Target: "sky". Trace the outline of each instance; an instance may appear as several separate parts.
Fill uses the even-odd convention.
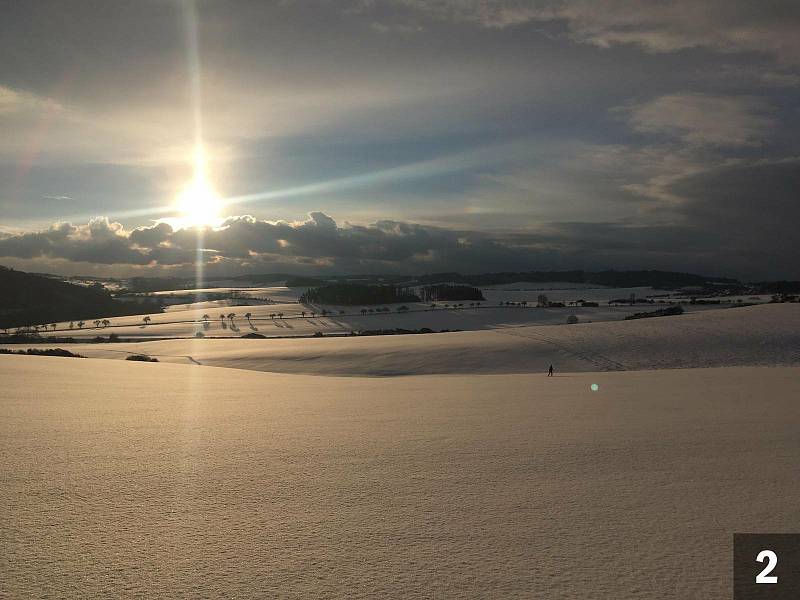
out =
[[[336,0],[261,2],[214,0],[58,1],[6,2],[0,33],[0,264],[30,271],[107,276],[191,275],[200,259],[210,275],[281,272],[312,274],[468,272],[567,269],[666,269],[755,280],[800,278],[800,69],[800,2],[777,0]]]

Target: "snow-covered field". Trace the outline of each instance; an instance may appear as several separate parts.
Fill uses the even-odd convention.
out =
[[[299,296],[309,288],[302,287],[295,287],[291,288],[284,286],[256,287],[213,287],[192,289],[159,291],[149,293],[154,297],[172,296],[192,296],[206,294],[228,294],[235,293],[243,297],[258,298],[268,298],[276,302],[296,302]]]
[[[0,595],[7,597],[274,597],[721,598],[730,596],[732,533],[746,531],[796,531],[800,529],[798,461],[800,454],[800,368],[737,368],[543,375],[443,375],[396,378],[325,378],[181,365],[0,355]],[[423,346],[432,336],[414,336]]]
[[[96,327],[91,321],[79,329],[75,323],[58,323],[55,330],[49,329],[41,335],[87,339],[114,333],[123,338],[158,338],[193,337],[200,331],[207,337],[238,337],[251,332],[271,337],[308,336],[320,332],[324,334],[339,334],[363,330],[393,329],[472,330],[481,330],[508,326],[565,324],[569,315],[575,315],[582,322],[618,321],[633,313],[654,311],[669,306],[661,304],[625,306],[573,307],[539,309],[535,307],[500,306],[496,303],[483,302],[481,307],[470,308],[468,302],[456,309],[439,304],[434,310],[424,303],[387,304],[388,312],[361,313],[361,307],[330,306],[307,307],[297,303],[284,303],[241,306],[231,306],[236,301],[225,300],[198,303],[173,305],[164,313],[150,314],[148,323],[143,322],[145,315],[109,318],[110,325]],[[720,305],[685,305],[683,309],[690,313],[719,309]],[[319,316],[323,308],[329,312],[328,317]],[[408,306],[408,312],[397,312],[401,306]],[[226,317],[231,313],[235,315],[232,321]],[[250,321],[244,317],[248,312],[251,316]],[[312,309],[317,312],[312,319]]]
[[[732,533],[750,531],[790,532],[800,530],[798,460],[800,456],[800,304],[769,304],[639,320],[549,325],[513,315],[549,315],[551,309],[495,308],[349,317],[417,329],[432,318],[474,322],[471,331],[413,335],[279,339],[189,338],[120,343],[58,344],[89,359],[0,355],[0,597],[344,597],[717,598],[730,596]],[[253,326],[332,331],[339,318],[285,318],[274,324],[253,319]],[[119,360],[135,352],[159,357],[159,364]],[[557,369],[553,379],[543,375],[549,363]]]
[[[489,302],[495,304],[499,301],[510,301],[515,302],[526,301],[535,305],[539,294],[547,295],[549,301],[562,302],[573,302],[580,299],[604,304],[611,300],[630,298],[631,294],[638,298],[644,298],[668,295],[670,291],[647,287],[609,288],[585,284],[576,284],[552,282],[544,284],[522,282],[514,284],[508,284],[500,286],[482,287],[482,293]]]
[[[164,313],[108,318],[108,324],[95,324],[92,319],[80,326],[78,322],[62,322],[41,331],[42,335],[86,339],[113,334],[128,339],[190,338],[195,336],[237,338],[250,332],[270,337],[302,337],[316,334],[341,335],[355,331],[389,329],[419,330],[425,328],[435,331],[473,331],[512,326],[565,324],[569,316],[576,316],[581,323],[624,320],[627,315],[666,308],[669,304],[608,305],[609,300],[629,298],[632,294],[640,299],[667,293],[653,288],[607,288],[556,282],[537,284],[521,282],[481,289],[486,299],[474,308],[467,302],[438,302],[434,311],[429,303],[389,304],[385,306],[310,306],[299,304],[298,299],[307,288],[271,287],[215,287],[196,290],[174,290],[152,293],[168,302]],[[545,294],[550,301],[568,303],[580,300],[599,303],[598,307],[567,306],[563,308],[535,308],[539,294]],[[735,302],[725,305],[681,305],[686,312],[693,313],[729,307]],[[528,302],[527,306],[500,306],[507,302]],[[218,295],[234,293],[239,297],[220,299]],[[408,308],[404,313],[397,310],[402,307]],[[213,294],[207,300],[202,294]],[[324,309],[328,316],[319,316]]]
[[[518,325],[513,322],[498,323],[494,328],[450,333],[315,339],[178,339],[112,344],[69,344],[69,350],[91,357],[125,359],[129,354],[142,353],[158,357],[161,362],[189,363],[264,371],[335,375],[412,375],[442,373],[540,373],[552,363],[559,372],[573,372],[707,367],[746,365],[800,365],[800,304],[768,304],[759,306],[710,310],[677,316],[614,322],[581,323],[574,325]],[[276,321],[296,331],[303,322],[326,332],[335,330],[324,325],[337,319],[315,319]],[[515,311],[537,315],[551,310],[494,308],[485,310],[511,315]],[[482,316],[483,309],[450,312],[465,320],[471,312]],[[416,314],[390,316],[392,320],[417,319]],[[39,347],[53,347],[52,343],[41,343]],[[437,319],[449,311],[437,311]]]

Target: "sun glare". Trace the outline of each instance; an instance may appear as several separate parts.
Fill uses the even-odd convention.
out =
[[[180,213],[181,222],[186,226],[217,226],[222,219],[222,202],[213,189],[203,177],[196,179],[180,193],[177,199],[177,208]]]

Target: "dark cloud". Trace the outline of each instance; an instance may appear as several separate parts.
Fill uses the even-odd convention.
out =
[[[132,243],[144,247],[154,247],[167,241],[173,233],[173,229],[168,223],[159,223],[149,227],[142,227],[135,229],[130,233],[129,238]]]
[[[118,223],[109,223],[107,219],[92,219],[87,225],[76,226],[66,223],[56,224],[46,231],[26,233],[0,239],[0,255],[21,258],[34,258],[41,257],[66,259],[75,262],[90,262],[104,264],[147,264],[150,260],[144,252],[132,248],[129,238]]]
[[[329,215],[315,211],[303,222],[268,222],[245,216],[229,218],[221,227],[214,229],[172,229],[167,223],[125,232],[119,224],[98,219],[81,226],[58,224],[45,231],[7,236],[0,240],[0,256],[30,259],[60,260],[129,266],[148,265],[155,267],[191,267],[200,252],[206,262],[218,268],[225,267],[237,272],[279,265],[315,272],[421,272],[454,269],[468,271],[542,267],[537,259],[547,259],[551,265],[555,258],[552,252],[529,249],[524,251],[475,231],[456,231],[384,219],[371,225],[338,225]]]
[[[800,158],[793,158],[775,161],[762,160],[753,163],[725,166],[687,177],[672,185],[673,192],[686,199],[682,210],[687,220],[706,233],[719,250],[720,255],[727,254],[741,265],[747,265],[752,272],[760,267],[776,273],[783,270],[797,274],[796,256],[800,256],[800,234],[797,227],[800,222],[800,204],[797,199],[800,188]]]
[[[644,267],[722,274],[751,279],[800,277],[800,267],[795,260],[800,254],[800,234],[796,225],[800,220],[800,205],[797,201],[797,191],[800,187],[800,158],[733,164],[705,170],[676,179],[668,187],[668,192],[681,201],[674,209],[675,215],[668,224],[637,225],[618,223],[554,223],[536,237],[537,241],[578,255],[599,257],[605,265],[631,265],[633,260]]]
[[[686,177],[673,185],[673,192],[685,198],[676,221],[666,224],[636,225],[613,223],[561,222],[544,225],[536,230],[491,234],[477,231],[458,231],[393,220],[382,220],[369,225],[339,225],[328,215],[317,211],[301,222],[268,222],[249,216],[231,217],[219,229],[175,229],[164,223],[127,232],[119,224],[98,218],[83,226],[60,223],[43,232],[8,235],[0,240],[0,257],[60,259],[76,262],[189,269],[199,256],[214,268],[240,272],[279,267],[317,273],[384,272],[414,273],[455,270],[467,272],[527,269],[604,268],[657,268],[739,276],[747,278],[798,276],[800,271],[791,261],[800,251],[795,224],[800,216],[794,194],[800,183],[798,160],[719,169]],[[774,218],[775,212],[790,216],[784,220]],[[704,193],[709,188],[715,189],[714,195]]]

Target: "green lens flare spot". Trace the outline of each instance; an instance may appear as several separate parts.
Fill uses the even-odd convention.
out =
[[[592,385],[591,383],[590,389],[595,392],[599,390],[599,385],[595,383],[593,383]]]

